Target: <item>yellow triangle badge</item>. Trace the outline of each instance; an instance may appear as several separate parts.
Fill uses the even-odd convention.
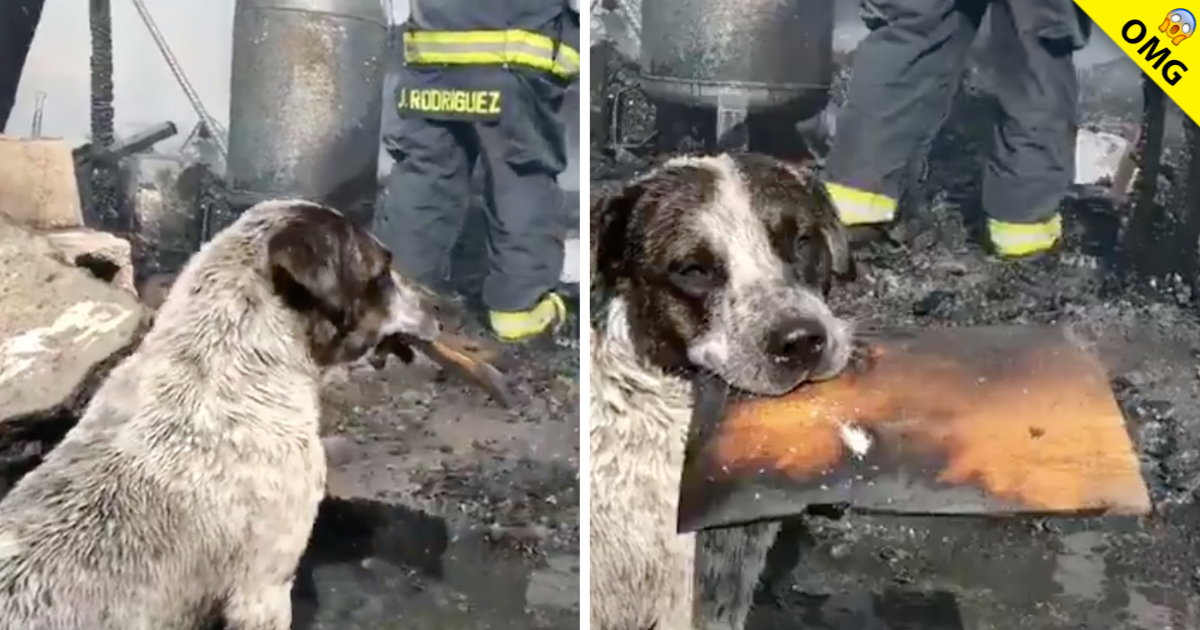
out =
[[[1197,17],[1200,13],[1200,0],[1189,0],[1196,3],[1196,10],[1178,4],[1179,0],[1151,0],[1137,4],[1102,0],[1077,0],[1077,4],[1109,35],[1118,46],[1146,72],[1183,111],[1195,121],[1200,121],[1200,77],[1188,78],[1191,72],[1200,72],[1200,38],[1194,37],[1197,26]]]

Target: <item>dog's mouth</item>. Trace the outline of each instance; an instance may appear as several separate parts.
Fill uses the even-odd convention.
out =
[[[747,352],[736,352],[726,361],[709,363],[708,368],[734,388],[756,396],[783,396],[808,383],[833,379],[840,375],[849,365],[853,347],[849,326],[838,319],[827,328],[823,327],[818,334],[811,334],[793,344],[778,345]]]
[[[388,305],[387,316],[381,331],[381,338],[399,334],[408,335],[424,341],[433,341],[442,330],[436,307],[437,299],[429,290],[407,281],[393,271],[393,283],[396,288]]]

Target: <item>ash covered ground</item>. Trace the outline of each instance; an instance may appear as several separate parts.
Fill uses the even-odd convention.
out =
[[[1072,201],[1067,208],[1068,238],[1060,258],[1019,266],[989,260],[971,238],[989,105],[984,74],[972,72],[947,125],[932,148],[921,189],[891,241],[857,247],[861,281],[841,289],[832,300],[837,310],[871,328],[1037,323],[1069,324],[1094,344],[1107,369],[1137,445],[1157,511],[1148,518],[1026,519],[1003,520],[848,516],[841,519],[814,517],[788,524],[773,553],[749,626],[755,630],[782,628],[968,630],[1159,630],[1200,627],[1200,304],[1183,278],[1120,278],[1113,253],[1121,216],[1111,205]],[[608,69],[613,79],[606,96],[622,99],[623,149],[593,150],[592,195],[610,192],[646,164],[641,141],[652,131],[652,109],[635,89],[615,95],[633,83],[630,66],[618,60]],[[1137,75],[1121,84],[1095,77],[1130,73],[1124,60],[1085,75],[1083,95],[1088,124],[1115,125],[1136,120],[1140,99]],[[1167,147],[1180,147],[1180,137],[1167,138]]]
[[[311,617],[311,624],[294,627],[336,630],[388,628],[509,630],[579,628],[579,520],[577,343],[547,341],[536,348],[505,352],[522,403],[504,410],[478,390],[451,379],[439,379],[430,365],[392,363],[378,374],[366,369],[328,387],[326,411],[327,432],[340,442],[330,476],[331,496],[322,507],[302,584],[296,594],[297,612]]]

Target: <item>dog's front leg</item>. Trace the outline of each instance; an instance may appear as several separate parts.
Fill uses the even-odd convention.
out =
[[[292,613],[291,594],[293,580],[290,579],[283,583],[277,582],[269,584],[251,585],[242,585],[235,588],[227,601],[224,613],[227,630],[290,630]]]
[[[757,523],[752,525],[701,532],[697,537],[698,625],[699,630],[743,630],[753,602],[754,593],[765,564],[767,555],[780,530],[779,523]]]

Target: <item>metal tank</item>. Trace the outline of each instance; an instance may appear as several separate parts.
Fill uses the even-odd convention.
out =
[[[231,201],[241,209],[264,198],[299,197],[331,204],[364,224],[371,221],[376,200],[383,84],[389,23],[380,0],[238,0],[235,8],[227,166],[226,179],[233,191]]]
[[[781,116],[794,122],[815,118],[826,106],[833,73],[834,0],[641,0],[642,35],[641,46],[643,90],[663,109],[698,108],[715,113],[716,138],[720,138],[745,122],[748,115],[760,113],[771,121]]]

